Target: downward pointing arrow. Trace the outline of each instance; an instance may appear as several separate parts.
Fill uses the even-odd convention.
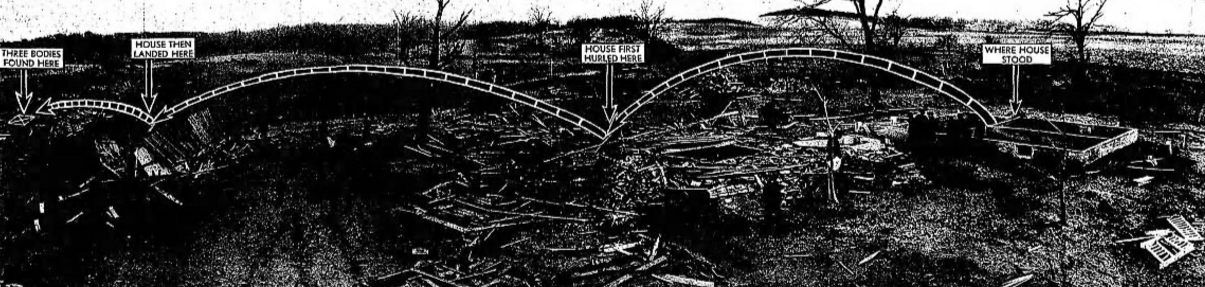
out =
[[[23,94],[20,92],[16,92],[16,97],[19,109],[22,114],[27,114],[28,108],[32,101],[32,93]]]
[[[151,112],[154,105],[155,101],[157,98],[157,94],[153,94],[152,92],[149,97],[146,93],[142,93],[141,96],[142,101],[148,113],[150,113]]]
[[[604,113],[604,115],[606,119],[609,123],[613,121],[614,120],[617,109],[617,105],[604,105],[602,106]]]
[[[1018,99],[1016,100],[1010,100],[1010,109],[1011,107],[1013,113],[1016,114],[1020,112],[1021,111],[1022,101]]]
[[[16,93],[17,101],[19,110],[22,114],[26,114],[29,106],[32,99],[33,94],[28,91],[28,71],[22,70],[20,74],[19,90]]]
[[[145,88],[145,92],[141,94],[141,98],[143,102],[146,112],[151,113],[156,99],[158,95],[154,91],[154,84],[153,67],[154,63],[153,60],[148,59],[146,62]]]

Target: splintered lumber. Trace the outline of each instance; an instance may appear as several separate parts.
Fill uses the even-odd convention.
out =
[[[583,222],[589,222],[590,220],[586,219],[569,217],[548,215],[533,213],[526,213],[498,210],[481,206],[459,199],[454,199],[453,201],[469,207],[475,209],[486,212],[510,215],[534,217],[539,218],[570,221]]]
[[[729,117],[734,115],[739,114],[739,111],[733,111],[720,114],[713,117],[689,123],[685,124],[675,127],[667,129],[659,130],[655,130],[647,132],[624,138],[623,140],[635,139],[647,136],[654,135],[658,135],[683,129],[699,124],[713,121],[720,118]]]
[[[424,278],[434,280],[440,283],[446,284],[451,286],[464,287],[469,287],[469,286],[445,279],[441,277],[420,270],[412,269],[409,271],[411,271],[424,277]]]
[[[648,262],[636,268],[634,272],[643,272],[648,270],[652,268],[665,262],[669,258],[662,256],[654,260]],[[635,274],[628,273],[630,274],[625,274],[605,285],[612,287],[619,286],[635,277]]]
[[[847,115],[812,118],[809,120],[813,121],[838,120],[870,116],[886,114],[920,110],[926,108],[920,107],[916,107],[914,108],[907,108],[885,109],[876,110],[868,112]]]
[[[756,169],[746,170],[735,170],[710,173],[698,176],[697,179],[709,179],[727,177],[742,176],[773,172],[778,172],[786,170],[791,170],[803,167],[803,163],[794,165],[779,167],[773,167]]]
[[[719,198],[724,198],[739,195],[751,193],[755,192],[756,188],[746,185],[737,185],[733,186],[727,185],[720,185],[708,190],[710,198],[714,199]]]
[[[1176,234],[1169,235],[1155,238],[1141,243],[1140,246],[1147,251],[1158,261],[1160,270],[1165,268],[1189,253],[1196,250],[1194,246]]]
[[[178,205],[183,206],[183,203],[170,194],[156,186],[152,186],[153,189],[167,199],[172,202]]]
[[[686,152],[701,150],[716,148],[724,147],[732,145],[736,143],[735,141],[729,140],[714,144],[685,148],[681,148],[673,149],[675,148],[665,149],[661,154],[672,154]]]
[[[1169,168],[1164,168],[1146,167],[1130,165],[1127,165],[1125,168],[1133,170],[1147,171],[1160,172],[1175,172],[1176,170],[1177,169]]]
[[[649,258],[651,259],[657,257],[658,248],[660,247],[660,236],[658,236],[655,240],[651,250],[650,250],[649,254]]]
[[[666,282],[692,286],[705,287],[714,287],[715,285],[713,282],[690,278],[677,275],[665,274],[653,274],[652,276],[657,279]]]
[[[621,286],[621,285],[634,277],[634,275],[630,274],[625,274],[612,281],[605,285],[603,286],[608,287],[616,287]]]
[[[640,216],[640,213],[628,211],[612,209],[608,208],[585,204],[582,204],[570,202],[556,202],[544,200],[523,196],[519,196],[519,198],[530,201],[543,204],[562,206],[566,206],[582,208],[588,208],[606,212],[615,213],[633,216]]]
[[[844,264],[844,263],[839,260],[836,260],[837,263],[846,271],[850,274],[854,276],[855,272]]]
[[[420,194],[425,195],[429,194],[431,192],[439,189],[450,184],[457,182],[458,181],[452,180],[454,181],[446,181],[436,185],[420,193]]]
[[[1173,253],[1166,247],[1158,243],[1159,239],[1151,239],[1153,240],[1144,241],[1140,246],[1147,251],[1158,261],[1160,270],[1174,262],[1176,259]]]
[[[1199,231],[1186,220],[1183,216],[1178,215],[1166,219],[1172,226],[1183,238],[1188,241],[1200,241],[1205,240],[1201,235]]]
[[[471,230],[463,226],[447,221],[431,215],[421,209],[415,208],[413,210],[408,208],[402,208],[401,211],[402,211],[416,215],[426,220],[446,227],[455,231],[463,233],[467,233],[471,231]]]
[[[632,242],[630,243],[619,243],[604,245],[599,248],[602,252],[626,252],[626,249],[634,248],[640,242]]]
[[[407,145],[403,147],[405,148],[426,157],[433,157],[433,156],[430,152],[423,150],[422,149],[418,147],[414,147]]]
[[[83,212],[79,212],[79,213],[68,220],[67,219],[66,223],[72,223],[75,221],[85,213]]]
[[[522,239],[517,240],[504,244],[499,247],[500,249],[504,249],[517,244],[528,241],[532,239],[531,237],[527,237]]]
[[[872,260],[878,255],[879,255],[881,251],[876,251],[863,259],[857,263],[857,265],[861,265],[866,263]]]
[[[643,265],[642,265],[635,270],[637,271],[646,271],[667,261],[668,257],[664,256],[660,256],[655,259],[650,261]]]
[[[1145,233],[1153,237],[1163,237],[1172,234],[1172,230],[1152,230],[1154,231],[1149,231]]]
[[[631,268],[639,266],[639,261],[631,261],[622,264],[616,265],[610,265],[614,263],[603,263],[610,266],[600,265],[590,266],[590,268],[596,268],[591,270],[573,273],[570,277],[577,278],[581,278],[594,276],[613,272],[617,272],[625,270]],[[597,268],[600,266],[604,266],[606,267]]]
[[[715,266],[715,264],[706,258],[699,254],[689,249],[684,246],[674,242],[670,241],[666,241],[665,244],[668,247],[672,247],[676,249],[685,253],[695,260],[709,266]]]
[[[1143,236],[1145,237],[1140,237],[1127,239],[1115,240],[1114,243],[1127,243],[1132,242],[1143,241],[1151,239],[1157,237],[1155,236]]]
[[[1021,285],[1031,280],[1034,276],[1032,274],[1029,274],[1011,279],[1005,282],[1000,286],[1002,287],[1016,287]]]
[[[1187,253],[1195,250],[1195,246],[1187,241],[1182,237],[1178,235],[1173,234],[1163,238],[1162,240],[1169,245],[1178,249],[1182,251],[1179,253],[1187,254]]]

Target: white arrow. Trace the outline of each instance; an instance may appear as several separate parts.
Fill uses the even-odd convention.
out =
[[[1018,99],[1010,101],[1010,106],[1014,115],[1021,112],[1022,101]]]
[[[48,98],[35,110],[35,114],[53,116],[55,115],[52,108],[48,108],[48,104],[52,101],[50,100],[52,99]]]
[[[158,95],[153,91],[154,87],[153,68],[153,59],[148,59],[146,63],[145,83],[145,91],[141,94],[141,98],[147,112],[150,113],[153,111],[153,107]]]
[[[22,114],[26,114],[29,106],[32,100],[32,94],[28,90],[28,70],[21,70],[21,78],[19,84],[19,91],[16,92],[17,101],[19,110]]]

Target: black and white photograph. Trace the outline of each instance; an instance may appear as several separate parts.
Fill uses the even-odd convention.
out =
[[[0,287],[256,286],[321,287],[702,287],[888,286],[1061,287],[1205,287],[1205,0],[0,0]]]

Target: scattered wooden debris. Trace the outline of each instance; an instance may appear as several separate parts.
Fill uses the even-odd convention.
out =
[[[847,272],[851,275],[855,275],[855,272],[838,259],[837,262],[846,272]]]
[[[1153,256],[1156,260],[1160,269],[1165,268],[1197,249],[1187,238],[1193,238],[1195,242],[1202,240],[1201,235],[1198,229],[1187,221],[1183,216],[1176,215],[1164,217],[1175,231],[1163,229],[1149,231],[1145,232],[1147,236],[1135,238],[1119,240],[1114,242],[1123,243],[1141,241],[1139,246]]]
[[[705,287],[714,287],[715,285],[713,282],[685,277],[676,275],[666,274],[653,274],[652,276],[657,279],[666,282],[692,286]]]
[[[1200,241],[1205,240],[1197,229],[1193,226],[1182,216],[1178,215],[1166,219],[1176,231],[1178,233],[1186,240],[1191,241]]]
[[[875,259],[875,257],[879,255],[881,251],[876,251],[863,259],[857,263],[857,265],[861,265],[866,263],[874,259]]]
[[[1031,274],[1020,276],[1009,280],[1003,283],[1000,287],[1016,287],[1021,285],[1031,280],[1035,276]]]

